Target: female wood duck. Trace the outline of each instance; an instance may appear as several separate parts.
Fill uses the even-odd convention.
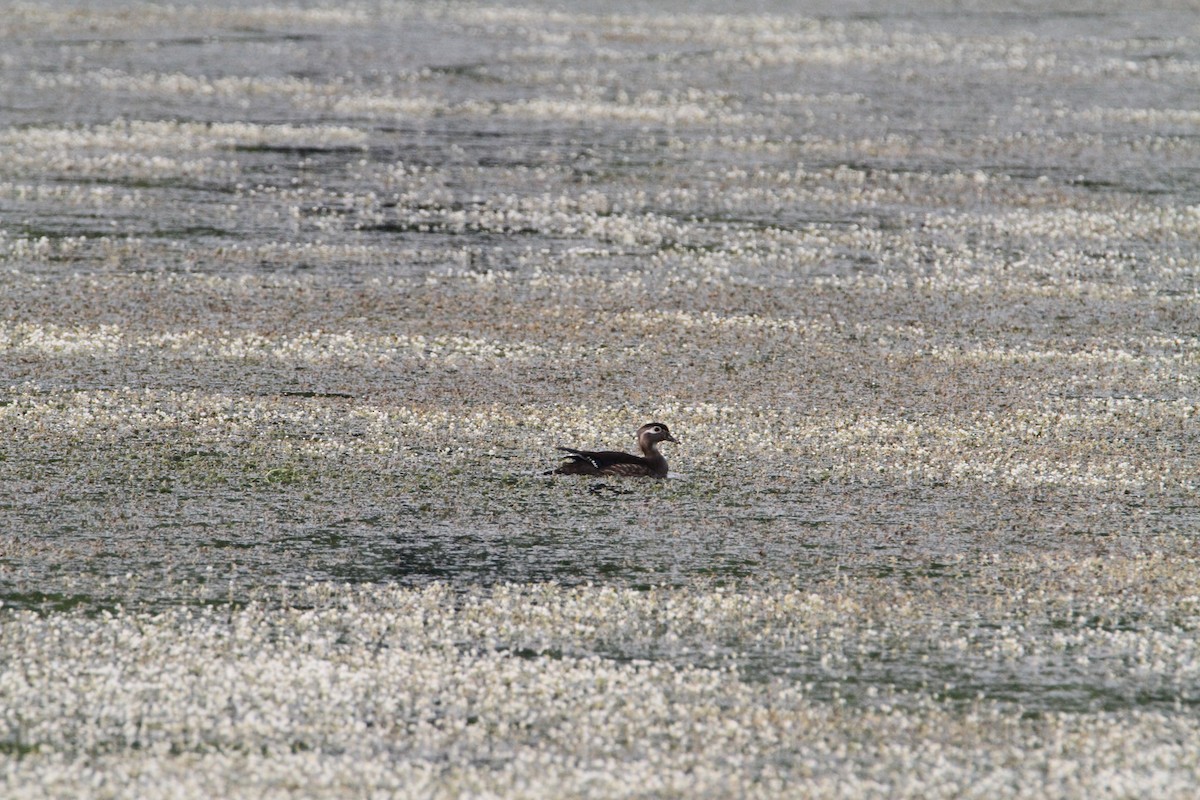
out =
[[[668,473],[668,463],[658,449],[658,443],[666,441],[678,443],[664,423],[652,422],[639,427],[637,439],[644,456],[639,456],[617,451],[586,451],[565,447],[556,448],[568,453],[563,463],[552,474],[628,476],[665,478]]]

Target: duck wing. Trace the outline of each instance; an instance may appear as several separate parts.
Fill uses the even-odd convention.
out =
[[[562,474],[574,474],[597,475],[605,474],[624,475],[647,475],[654,474],[654,466],[644,457],[617,451],[587,451],[561,446],[556,449],[568,453],[565,463],[556,471]]]

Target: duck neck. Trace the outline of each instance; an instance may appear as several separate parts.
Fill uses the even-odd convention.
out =
[[[640,448],[645,456],[649,459],[654,460],[662,458],[660,451],[658,450],[657,443],[651,440],[647,437],[642,437],[639,441]]]

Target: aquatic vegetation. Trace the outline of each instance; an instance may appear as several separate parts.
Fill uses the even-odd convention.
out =
[[[625,590],[602,586],[506,585],[460,595],[439,584],[422,590],[313,584],[281,595],[273,591],[232,607],[184,606],[155,614],[118,609],[93,616],[17,612],[0,628],[11,665],[0,674],[6,751],[24,755],[7,769],[18,797],[38,797],[91,779],[190,796],[265,791],[323,796],[390,786],[403,797],[466,791],[539,795],[622,792],[632,778],[652,793],[824,794],[836,786],[856,794],[953,797],[969,784],[1019,794],[1038,792],[1051,771],[1062,794],[1142,784],[1149,769],[1166,797],[1189,792],[1197,758],[1196,733],[1195,714],[1174,712],[1195,705],[1197,603],[1173,589],[1181,562],[1151,558],[1095,561],[1052,575],[1056,590],[1040,588],[1048,563],[992,563],[963,583],[992,596],[989,604],[948,597],[926,581],[904,590],[887,581],[844,582],[800,588],[779,584],[747,592],[707,589]],[[1130,714],[1100,710],[1082,714],[1051,708],[1064,702],[1122,707],[1134,696],[1143,708]],[[887,683],[888,668],[908,658],[925,665],[906,687]],[[1160,592],[1131,607],[1123,593],[1156,580]],[[994,681],[1010,687],[1020,704],[986,697]],[[120,754],[132,751],[160,765],[145,772]],[[976,585],[1000,578],[1006,592]],[[844,676],[829,696],[829,675]]]
[[[0,787],[4,798],[458,796],[1016,797],[1192,796],[1200,776],[1197,426],[1200,404],[1197,46],[1194,11],[928,13],[922,3],[805,15],[391,2],[288,5],[17,4],[0,21],[6,117],[0,136]],[[557,445],[633,449],[632,430],[659,419],[680,439],[663,482],[551,476]]]

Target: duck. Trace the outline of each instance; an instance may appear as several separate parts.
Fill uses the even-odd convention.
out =
[[[660,442],[678,443],[665,423],[651,422],[641,426],[637,432],[637,440],[643,456],[616,451],[587,451],[561,446],[556,448],[567,453],[562,464],[550,474],[602,476],[617,476],[665,478],[668,473],[668,463],[658,448]]]

